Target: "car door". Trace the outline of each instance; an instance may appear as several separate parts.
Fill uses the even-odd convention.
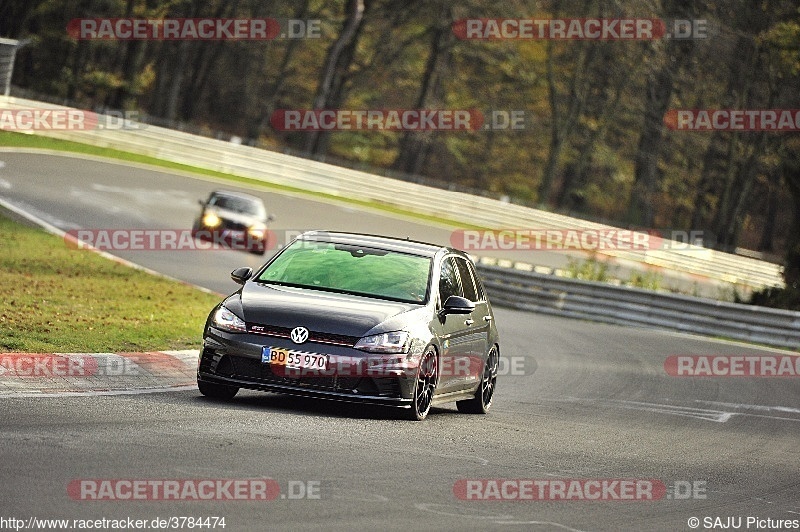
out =
[[[473,344],[474,340],[472,327],[474,320],[470,314],[449,314],[438,317],[435,328],[440,340],[441,349],[439,382],[436,390],[441,393],[456,391],[468,386],[469,369],[471,354],[476,348]],[[458,273],[458,269],[453,256],[445,256],[440,262],[439,287],[437,310],[441,309],[448,297],[452,295],[465,297]]]
[[[468,387],[474,385],[481,377],[484,365],[484,358],[488,351],[491,321],[493,318],[483,290],[474,267],[470,261],[462,257],[453,257],[464,296],[475,304],[475,308],[468,318],[473,322],[469,326],[470,332],[467,343],[470,347],[469,357],[469,375],[464,376]]]

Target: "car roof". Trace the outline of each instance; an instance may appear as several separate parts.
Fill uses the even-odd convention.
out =
[[[225,190],[216,190],[212,192],[212,196],[224,196],[238,198],[256,202],[263,203],[262,199],[256,196],[247,193]]]
[[[463,255],[460,251],[447,247],[424,242],[377,235],[331,231],[310,231],[302,234],[297,238],[303,240],[349,244],[386,250],[432,257],[441,252],[452,252]]]

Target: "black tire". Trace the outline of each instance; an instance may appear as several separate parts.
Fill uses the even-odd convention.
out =
[[[414,389],[413,400],[411,408],[405,411],[408,419],[415,421],[423,421],[427,416],[430,409],[438,378],[438,362],[436,351],[432,346],[428,346],[423,354],[421,358]]]
[[[469,414],[487,414],[491,406],[495,390],[498,371],[499,358],[496,347],[493,346],[489,352],[482,377],[480,385],[474,397],[468,400],[457,401],[456,405],[459,412]]]
[[[238,387],[229,386],[225,385],[210,383],[198,380],[197,382],[200,393],[207,397],[216,399],[229,400],[233,398],[238,393],[239,389]]]

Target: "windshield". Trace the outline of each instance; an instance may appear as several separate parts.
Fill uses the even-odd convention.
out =
[[[227,196],[216,196],[209,201],[209,204],[219,208],[231,211],[250,215],[263,217],[264,211],[262,205],[257,202],[242,198]]]
[[[426,257],[378,249],[342,244],[303,241],[297,240],[285,250],[256,278],[257,282],[315,289],[413,303],[423,303],[427,298],[431,259]]]

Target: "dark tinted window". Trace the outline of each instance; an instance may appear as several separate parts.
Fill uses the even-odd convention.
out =
[[[466,260],[459,258],[454,259],[460,276],[462,289],[465,297],[471,301],[476,302],[481,299],[476,288],[471,269]]]
[[[445,258],[442,264],[439,285],[439,290],[441,303],[443,304],[449,296],[453,295],[462,296],[462,291],[458,281],[455,267],[451,258]]]
[[[483,301],[487,299],[482,281],[478,275],[476,270],[474,266],[471,266],[470,268],[474,275],[474,278],[479,299]]]
[[[219,208],[241,213],[256,216],[262,216],[266,213],[263,205],[257,201],[244,198],[222,195],[213,195],[208,203]]]

